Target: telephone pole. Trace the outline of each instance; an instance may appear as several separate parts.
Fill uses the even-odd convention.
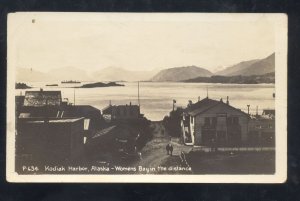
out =
[[[138,82],[138,105],[140,108],[140,98],[139,95],[140,97],[139,92],[139,80]]]
[[[75,87],[74,89],[74,107],[75,105]]]

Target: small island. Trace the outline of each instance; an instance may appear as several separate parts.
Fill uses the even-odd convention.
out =
[[[15,83],[15,89],[26,89],[33,88],[27,85],[25,84],[27,83]]]
[[[90,88],[105,87],[120,86],[126,86],[122,84],[118,84],[115,82],[104,83],[100,82],[96,82],[96,83],[85,84],[79,87],[74,87],[77,88]]]

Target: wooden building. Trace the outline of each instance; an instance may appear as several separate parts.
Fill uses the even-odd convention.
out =
[[[249,119],[249,115],[229,105],[228,98],[225,104],[222,100],[218,101],[206,98],[194,104],[189,104],[185,111],[183,115],[183,119],[181,123],[182,128],[182,132],[185,144],[189,145],[210,146],[239,146],[247,142],[247,138]]]
[[[23,100],[23,105],[18,109],[18,113],[19,113],[18,117],[23,118],[54,118],[58,119],[71,118],[84,118],[83,125],[84,123],[85,137],[87,138],[93,134],[97,130],[103,126],[104,121],[101,114],[100,110],[92,106],[88,105],[72,105],[62,101],[61,91],[46,91],[42,90],[36,91],[26,91],[25,96]]]
[[[84,137],[84,118],[53,119],[45,118],[22,118],[18,121],[16,136],[16,154],[17,160],[23,164],[32,163],[31,165],[38,164],[46,164],[48,165],[53,164],[57,165],[75,161],[80,159],[83,155]]]
[[[116,125],[111,125],[105,128],[100,130],[88,141],[86,145],[87,155],[90,158],[106,160],[110,160],[114,157],[118,158],[123,157],[128,157],[136,155],[137,147],[140,135],[139,130],[127,125],[123,124]]]
[[[269,115],[265,115],[263,111],[263,115],[252,118],[249,123],[249,145],[256,146],[260,146],[275,147],[275,115],[274,117],[272,113],[269,118]]]
[[[20,114],[22,114],[28,117],[57,117],[58,111],[59,111],[62,104],[62,102],[61,91],[45,91],[41,89],[38,91],[27,91],[25,92],[25,96],[23,104],[23,106],[20,110]]]
[[[128,105],[110,105],[103,109],[102,111],[104,116],[105,116],[112,121],[132,120],[136,120],[142,117],[141,113],[140,112],[140,107],[137,105],[132,105],[131,103]]]

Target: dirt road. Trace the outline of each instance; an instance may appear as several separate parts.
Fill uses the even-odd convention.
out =
[[[142,159],[137,162],[136,166],[151,167],[157,168],[159,166],[173,167],[178,166],[182,166],[180,157],[181,151],[187,152],[191,150],[191,147],[186,146],[179,143],[179,139],[177,138],[171,138],[166,131],[162,123],[163,122],[152,122],[153,132],[153,139],[147,143],[143,149],[141,151],[141,158]],[[166,149],[166,146],[170,141],[173,146],[174,150],[173,151],[173,156],[167,155]]]

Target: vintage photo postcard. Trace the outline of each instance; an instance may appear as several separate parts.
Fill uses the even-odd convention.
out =
[[[18,12],[8,14],[7,102],[7,181],[12,182],[126,182],[180,183],[285,183],[287,171],[287,14],[263,14],[153,13],[64,13]]]

